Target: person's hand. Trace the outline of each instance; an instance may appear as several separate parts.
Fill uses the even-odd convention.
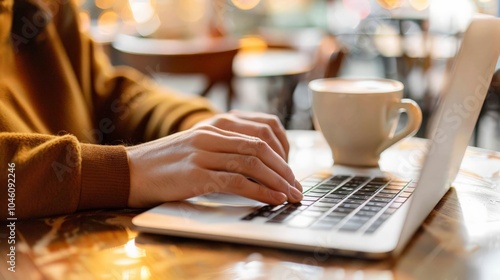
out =
[[[285,161],[288,151],[288,143],[281,125],[272,117],[262,114],[234,112],[217,116],[203,122],[193,128],[158,140],[127,148],[130,168],[131,188],[128,203],[130,207],[149,207],[167,201],[175,201],[213,192],[231,193],[275,205],[288,201],[294,203],[302,199],[302,188],[295,178],[292,171]]]
[[[285,130],[277,116],[264,113],[254,112],[245,112],[233,110],[226,114],[220,114],[206,120],[200,122],[195,126],[210,125],[226,130],[260,138],[269,144],[272,149],[277,153],[286,161],[288,160],[289,144],[286,135]]]

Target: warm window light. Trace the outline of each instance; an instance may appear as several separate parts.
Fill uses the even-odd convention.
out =
[[[473,14],[476,10],[474,4],[467,0],[433,0],[429,7],[429,13],[430,31],[437,33],[446,33],[453,34],[459,32],[463,32],[468,26]]]
[[[397,8],[401,6],[402,2],[401,0],[378,0],[376,1],[380,4],[379,5],[386,9],[393,9]]]
[[[260,0],[231,0],[232,3],[238,8],[242,10],[249,10],[254,8],[259,4]]]

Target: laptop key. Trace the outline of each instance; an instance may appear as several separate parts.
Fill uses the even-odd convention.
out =
[[[355,232],[359,230],[382,210],[384,211],[369,227],[366,232],[375,231],[401,204],[407,200],[412,190],[408,191],[404,182],[400,184],[391,184],[387,178],[376,178],[372,180],[367,177],[336,176],[329,179],[325,176],[309,180],[311,187],[304,195],[304,199],[300,203],[292,204],[287,203],[276,206],[266,205],[241,219],[246,220],[258,220],[267,219],[267,223],[282,223],[292,227],[305,228],[309,227],[321,230],[332,230],[339,225],[337,230]],[[394,197],[404,193],[403,197]]]
[[[285,213],[281,213],[268,220],[266,223],[282,223],[289,218],[293,216],[290,215]]]
[[[384,207],[389,203],[387,202],[380,202],[374,201],[370,201],[368,202],[364,205],[369,206],[375,206]]]
[[[402,197],[398,197],[393,201],[399,203],[403,203],[408,199],[403,197]]]
[[[369,211],[361,210],[357,212],[356,215],[362,216],[371,217],[375,216],[378,212],[373,211]]]
[[[341,231],[345,231],[354,232],[359,230],[363,225],[363,223],[355,222],[353,221],[349,221],[347,222],[338,229]]]
[[[333,193],[330,194],[326,195],[325,198],[339,199],[343,199],[347,196],[345,195]]]
[[[342,200],[343,199],[333,198],[323,198],[318,201],[320,202],[330,204],[332,206],[327,206],[329,209],[330,207],[335,205],[341,202]]]

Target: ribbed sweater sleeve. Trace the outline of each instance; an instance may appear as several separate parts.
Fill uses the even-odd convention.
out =
[[[124,146],[103,146],[87,144],[81,144],[73,135],[53,136],[38,134],[10,133],[0,133],[0,166],[4,167],[0,172],[0,182],[8,182],[8,178],[15,179],[10,181],[14,185],[15,218],[22,219],[66,214],[79,210],[94,208],[107,208],[126,207],[129,193],[129,174],[127,158]],[[5,190],[0,201],[0,216],[3,220],[9,217],[7,193]],[[15,164],[14,168],[8,170],[7,166]]]
[[[86,144],[81,144],[81,185],[80,198],[78,206],[78,210],[101,208],[123,208],[127,207],[129,192],[129,185],[130,179],[128,161],[127,155],[124,146],[110,146]]]

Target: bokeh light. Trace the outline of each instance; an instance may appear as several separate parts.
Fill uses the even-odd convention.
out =
[[[343,3],[344,7],[353,11],[358,15],[360,19],[365,19],[371,12],[370,0],[343,0]]]
[[[115,2],[115,0],[95,0],[95,4],[97,8],[103,9],[103,10],[112,8]]]
[[[87,0],[72,0],[75,5],[79,7],[83,5],[86,1]]]
[[[382,7],[386,9],[394,9],[400,7],[402,4],[402,0],[377,0],[378,4]]]
[[[115,12],[111,10],[102,13],[98,18],[97,24],[99,32],[103,33],[104,34],[113,34],[117,31],[118,25],[120,19],[118,14]]]
[[[260,0],[232,0],[230,1],[234,4],[233,5],[242,10],[249,10],[255,8],[260,2]]]
[[[306,7],[308,3],[307,0],[269,0],[265,1],[267,11],[270,13],[285,13],[291,11],[301,11]]]
[[[90,16],[88,12],[84,10],[80,10],[78,14],[80,21],[80,28],[85,31],[89,30],[91,22],[91,20]]]
[[[202,0],[181,0],[183,1],[179,1],[179,5],[177,10],[178,14],[178,17],[182,20],[186,22],[195,22],[200,21],[203,17],[205,13],[206,1]]]
[[[263,51],[267,49],[267,45],[266,41],[262,37],[256,36],[248,36],[241,38],[239,42],[241,51],[247,51],[256,52]]]
[[[428,8],[430,4],[430,0],[410,0],[409,3],[411,7],[418,11],[420,11],[424,10]]]
[[[152,1],[145,0],[147,1],[141,0],[129,0],[129,4],[135,21],[140,24],[140,23],[144,23],[149,21],[154,18],[155,14],[155,10],[151,2]]]

